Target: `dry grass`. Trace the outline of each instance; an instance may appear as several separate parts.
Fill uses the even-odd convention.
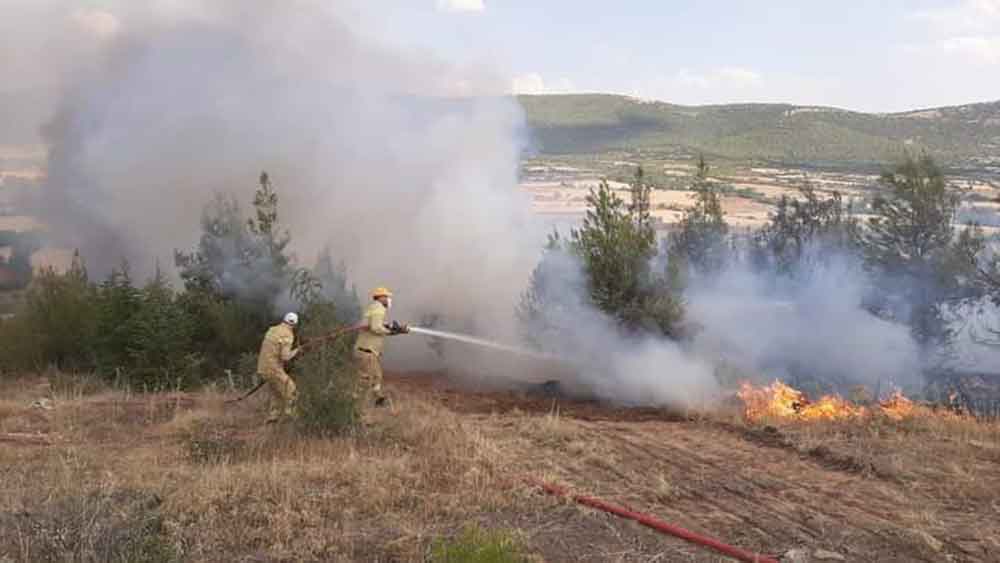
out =
[[[124,556],[224,560],[253,556],[267,560],[374,559],[421,560],[432,538],[451,533],[472,516],[504,509],[517,499],[501,481],[505,460],[494,444],[454,415],[420,399],[401,399],[398,415],[385,414],[370,431],[336,439],[304,438],[287,428],[263,429],[254,408],[226,408],[218,395],[134,397],[104,392],[57,398],[57,408],[44,414],[28,408],[21,396],[0,403],[0,425],[24,426],[34,416],[34,428],[62,438],[59,447],[0,448],[0,517],[24,524],[0,530],[0,555],[22,560],[81,558],[95,560]],[[124,527],[120,520],[124,499],[135,499],[137,528]]]
[[[835,422],[778,423],[781,433],[798,450],[822,463],[857,472],[873,480],[894,483],[896,487],[882,487],[881,491],[897,496],[900,506],[899,519],[904,522],[914,542],[925,546],[935,553],[945,548],[942,538],[955,537],[957,527],[965,528],[952,545],[987,540],[997,543],[996,528],[992,524],[1000,515],[1000,476],[996,469],[1000,463],[1000,424],[979,422],[975,419],[918,408],[911,416],[897,422],[880,416]],[[964,519],[977,514],[982,516],[972,518],[977,524],[973,527]],[[979,554],[980,546],[963,550]]]
[[[461,545],[466,523],[503,531],[531,551],[559,560],[718,560],[692,546],[648,533],[591,510],[533,494],[518,479],[530,475],[641,510],[747,548],[776,554],[800,545],[843,552],[849,560],[892,560],[893,554],[921,560],[1000,547],[998,480],[998,428],[955,417],[919,417],[902,421],[782,424],[777,433],[785,442],[777,448],[747,438],[736,424],[710,417],[692,421],[631,417],[596,420],[576,417],[573,406],[537,413],[475,411],[458,414],[416,392],[394,398],[399,413],[381,411],[372,428],[332,439],[305,437],[286,427],[266,428],[257,398],[233,407],[218,393],[127,395],[65,378],[53,386],[29,379],[0,387],[0,432],[41,432],[53,445],[0,445],[0,561],[92,560],[203,561],[424,560],[445,537]],[[54,399],[53,411],[28,407],[40,395]]]

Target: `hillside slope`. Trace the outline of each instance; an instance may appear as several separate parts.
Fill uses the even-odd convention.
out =
[[[644,101],[624,96],[596,94],[518,96],[526,112],[536,150],[547,154],[592,153],[615,149],[631,149],[701,151],[728,158],[760,158],[795,162],[844,161],[865,162],[891,160],[907,148],[929,150],[943,160],[954,162],[1000,161],[1000,101],[987,103],[890,114],[868,114],[832,108],[778,104],[743,104],[700,106],[684,106],[661,102]]]
[[[815,560],[890,562],[996,562],[1000,553],[1000,521],[996,518],[1000,427],[956,416],[918,412],[904,420],[774,421],[774,426],[750,425],[723,410],[698,416],[652,408],[621,408],[519,391],[470,390],[468,379],[413,373],[386,375],[395,408],[377,415],[372,426],[332,438],[307,437],[289,428],[264,425],[265,395],[232,406],[217,392],[141,394],[104,389],[94,380],[53,373],[52,378],[0,378],[0,561],[124,560],[135,561],[443,561],[427,555],[436,540],[455,537],[468,524],[502,532],[522,543],[534,561],[664,561],[719,562],[717,554],[612,517],[541,495],[530,482],[542,479],[662,518],[666,521],[746,549],[768,554],[816,554]]]

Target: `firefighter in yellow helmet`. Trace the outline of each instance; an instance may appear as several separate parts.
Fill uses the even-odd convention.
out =
[[[294,330],[298,323],[298,314],[291,312],[285,315],[282,322],[269,328],[264,337],[259,351],[257,369],[258,373],[268,384],[271,396],[269,406],[268,424],[276,422],[283,416],[296,417],[297,389],[295,383],[284,369],[284,365],[298,354],[299,349],[292,347],[295,339]]]
[[[384,346],[384,337],[409,332],[407,325],[397,323],[387,324],[386,315],[392,301],[392,294],[386,287],[379,287],[371,292],[372,301],[365,310],[362,321],[363,327],[357,339],[353,354],[354,360],[357,367],[360,388],[359,397],[362,401],[362,408],[372,405],[383,406],[388,404],[382,388],[383,373],[381,363]]]

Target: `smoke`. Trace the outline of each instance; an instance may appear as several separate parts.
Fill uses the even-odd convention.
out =
[[[714,374],[714,366],[704,358],[672,341],[651,336],[641,337],[624,333],[615,320],[595,308],[590,301],[586,274],[579,259],[561,249],[547,251],[532,276],[532,306],[520,312],[527,329],[526,338],[545,352],[566,359],[565,386],[573,392],[591,395],[627,404],[685,407],[705,406],[718,398],[720,389]]]
[[[547,352],[565,357],[574,369],[570,381],[584,392],[631,404],[663,404],[680,407],[709,405],[721,397],[721,382],[725,377],[763,381],[778,379],[816,389],[844,391],[858,384],[872,389],[913,388],[922,384],[922,355],[906,326],[882,320],[862,307],[870,281],[856,258],[827,253],[823,260],[807,258],[791,276],[751,270],[746,263],[735,259],[726,270],[710,279],[695,276],[685,296],[687,323],[695,332],[690,340],[679,344],[651,337],[640,338],[622,333],[614,321],[590,305],[585,274],[579,259],[559,249],[547,252],[532,276],[532,304],[527,315],[528,338]]]
[[[689,295],[689,314],[701,328],[695,345],[701,354],[754,371],[760,376],[788,380],[803,377],[842,388],[859,384],[887,388],[893,385],[907,387],[921,383],[921,354],[907,327],[878,318],[862,307],[869,282],[858,261],[841,255],[822,262],[806,260],[807,266],[788,277],[752,272],[743,264],[735,264],[712,284],[693,288]]]
[[[49,150],[47,177],[36,209],[57,245],[80,248],[94,274],[101,275],[126,258],[140,276],[198,242],[201,209],[221,191],[248,202],[260,170],[268,170],[280,197],[280,219],[290,229],[300,264],[308,265],[326,244],[361,290],[383,284],[397,291],[392,316],[404,320],[439,319],[442,327],[509,342],[517,341],[518,329],[512,313],[538,256],[544,232],[516,187],[519,157],[524,146],[524,116],[516,101],[504,95],[509,81],[487,69],[458,67],[423,55],[390,49],[371,40],[353,21],[352,2],[307,0],[206,0],[104,1],[99,9],[68,9],[69,1],[42,0],[4,9],[4,75],[24,71],[32,99],[51,114],[43,131]],[[689,313],[705,330],[691,349],[658,339],[636,340],[622,336],[612,320],[587,305],[583,273],[572,259],[552,261],[549,286],[558,303],[558,324],[572,330],[544,336],[549,351],[570,359],[579,384],[601,396],[631,403],[691,404],[718,392],[712,362],[723,356],[778,374],[792,365],[806,365],[868,381],[903,377],[911,367],[911,344],[898,328],[878,321],[858,308],[851,278],[817,278],[790,294],[790,313],[771,306],[771,295],[747,273],[731,272],[724,284],[692,294]],[[509,378],[517,375],[510,359],[449,343],[443,358],[451,368]],[[388,359],[412,368],[440,361],[420,337],[395,340]]]
[[[532,228],[527,200],[515,189],[525,119],[515,100],[503,95],[508,81],[486,69],[457,67],[425,56],[391,50],[366,38],[364,30],[351,25],[352,2],[176,0],[145,3],[106,1],[98,11],[65,9],[68,2],[49,2],[42,8],[17,10],[17,27],[45,34],[45,29],[74,29],[74,42],[51,56],[67,76],[38,79],[59,102],[43,133],[50,150],[46,183],[36,212],[50,228],[55,244],[80,248],[92,272],[100,276],[125,258],[140,275],[171,259],[174,249],[189,249],[197,242],[201,209],[218,192],[230,193],[247,203],[261,169],[269,172],[280,197],[280,219],[290,229],[300,264],[309,265],[326,244],[362,290],[381,284],[397,290],[398,316],[416,318],[433,313],[478,332],[511,337],[510,313],[537,254],[541,234]],[[46,68],[44,55],[35,66]]]

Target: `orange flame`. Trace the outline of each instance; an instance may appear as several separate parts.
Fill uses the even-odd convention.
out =
[[[737,394],[744,404],[744,417],[750,421],[765,419],[830,420],[841,420],[859,418],[872,414],[871,410],[861,405],[857,405],[837,395],[826,395],[813,403],[801,392],[777,380],[771,384],[763,387],[755,387],[749,383],[743,382]],[[898,391],[889,398],[879,403],[877,412],[897,421],[913,415],[915,404]]]
[[[890,418],[898,421],[913,415],[915,407],[914,403],[897,390],[892,396],[880,403],[881,411]]]

